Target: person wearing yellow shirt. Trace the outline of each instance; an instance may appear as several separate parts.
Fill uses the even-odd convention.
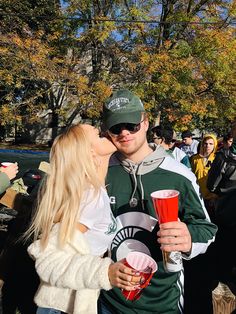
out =
[[[200,145],[199,153],[192,156],[190,160],[191,164],[192,170],[196,176],[198,184],[199,184],[201,193],[205,203],[205,205],[210,215],[213,208],[214,203],[214,199],[217,198],[215,194],[210,192],[207,187],[207,183],[208,173],[214,160],[217,149],[217,137],[213,134],[206,134],[203,138]]]

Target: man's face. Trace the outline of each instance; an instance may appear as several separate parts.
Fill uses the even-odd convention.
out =
[[[214,151],[214,140],[210,138],[208,139],[206,139],[203,144],[205,154],[208,156],[209,155]]]
[[[185,145],[189,145],[190,146],[193,140],[192,141],[192,137],[186,137],[182,139],[182,140]]]
[[[112,141],[119,151],[127,157],[131,157],[136,153],[147,143],[146,134],[149,125],[147,117],[143,117],[140,123],[140,128],[137,132],[130,131],[126,128],[126,124],[115,125],[118,126],[118,131],[120,127],[120,131],[119,134],[112,134],[112,132],[109,132]],[[112,131],[112,128],[109,130]]]
[[[225,144],[226,147],[226,148],[230,148],[232,146],[233,142],[233,138],[229,139],[228,139]]]
[[[163,141],[164,140],[160,137],[156,135],[154,135],[153,138],[153,142],[158,145],[161,145]]]

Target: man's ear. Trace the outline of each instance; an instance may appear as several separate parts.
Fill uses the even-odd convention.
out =
[[[144,121],[145,122],[143,122],[145,127],[145,131],[147,131],[149,128],[149,121],[147,116],[145,116]]]

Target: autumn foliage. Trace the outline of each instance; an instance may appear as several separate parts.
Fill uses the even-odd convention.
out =
[[[22,7],[17,8],[19,13],[11,16],[17,23],[9,23],[4,13],[14,13],[17,9],[14,5],[14,1],[4,1],[0,13],[0,57],[1,61],[0,74],[0,117],[1,125],[17,125],[24,129],[24,123],[31,124],[41,122],[39,112],[52,113],[52,127],[64,126],[83,118],[90,118],[95,123],[99,121],[104,100],[116,88],[125,87],[133,90],[141,97],[153,121],[160,111],[162,123],[170,124],[178,131],[188,128],[195,128],[212,130],[219,133],[228,128],[231,122],[236,116],[236,98],[235,79],[236,49],[235,26],[236,1],[158,1],[121,1],[105,2],[83,1],[64,1],[63,9],[59,2],[39,1],[36,6],[33,1],[21,1],[25,9],[31,7],[29,11],[22,11]]]

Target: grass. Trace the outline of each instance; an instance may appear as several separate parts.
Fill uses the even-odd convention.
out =
[[[0,149],[13,149],[26,150],[43,151],[48,151],[51,149],[47,146],[49,145],[37,144],[17,144],[6,142],[1,142],[0,145]]]

